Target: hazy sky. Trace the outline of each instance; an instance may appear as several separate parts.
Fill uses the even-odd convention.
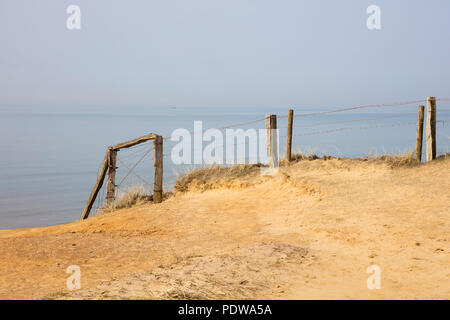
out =
[[[50,109],[61,111],[138,108],[195,106],[216,108],[237,107],[277,107],[316,108],[390,102],[431,96],[450,97],[450,0],[413,1],[407,0],[321,0],[317,1],[283,0],[120,0],[37,0],[0,0],[0,111]],[[371,31],[366,28],[366,8],[372,4],[380,5],[382,30]],[[66,9],[71,3],[81,7],[81,30],[70,31],[66,27]]]

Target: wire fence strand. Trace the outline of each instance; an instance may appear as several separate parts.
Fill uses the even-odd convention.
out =
[[[415,122],[409,122],[405,123],[401,123],[386,125],[379,125],[381,124],[369,126],[351,127],[340,128],[327,130],[326,130],[304,133],[293,134],[293,136],[308,136],[324,134],[342,131],[360,130],[369,129],[382,128],[395,127],[413,125],[417,125],[417,123]],[[442,124],[449,122],[450,120],[440,120],[435,122],[439,123],[443,123]],[[280,138],[287,137],[285,136],[280,136]]]
[[[133,171],[143,160],[146,156],[146,155],[152,151],[152,149],[149,149],[135,164],[131,169],[118,157],[117,158],[119,162],[127,168],[129,169],[129,170],[125,176],[120,182],[118,185],[119,188],[121,184],[122,184],[129,175],[131,173],[132,173],[136,175]],[[146,183],[148,184],[147,181]]]
[[[127,174],[117,186],[117,188],[119,188],[123,182],[128,176],[131,173],[137,177],[139,179],[146,184],[151,187],[151,184],[148,182],[134,171],[135,166],[131,169],[123,162],[118,158],[117,158],[119,162],[120,162],[129,170]]]
[[[129,148],[127,154],[121,156],[121,158],[117,157],[117,159],[128,171],[117,186],[116,192],[126,179],[132,174],[151,188],[151,184],[134,171],[153,149],[153,145],[147,151],[146,147],[152,145],[153,141],[149,141]],[[294,114],[294,118],[303,117],[307,117],[324,115],[366,109],[403,106],[414,104],[423,104],[427,102],[426,98],[425,99],[412,100],[399,102],[379,104],[364,105],[314,112]],[[383,128],[405,126],[416,125],[416,122],[404,122],[406,123],[384,124],[378,124],[366,126],[352,127],[345,127],[333,129],[293,134],[293,136],[308,136],[326,134],[335,132]],[[400,118],[413,113],[403,114],[347,120],[320,122],[309,124],[294,125],[297,128],[302,128],[360,122],[387,119]],[[260,118],[255,120],[237,123],[217,128],[217,130],[221,131],[228,129],[247,126],[265,121],[265,118]],[[102,197],[98,197],[95,205],[96,209],[100,208],[103,204],[103,200],[99,198],[104,198],[105,189],[104,185],[100,191]],[[435,101],[446,102],[450,102],[450,98],[439,98]],[[177,178],[176,176],[166,176],[165,179],[170,182]],[[450,121],[450,120],[444,119],[435,122],[444,124]],[[437,112],[450,112],[450,109],[438,109]],[[136,161],[134,165],[130,167],[125,163]],[[243,143],[237,145],[249,145],[247,138]],[[281,119],[285,119],[289,117],[283,115],[276,118]],[[162,157],[168,157],[171,153],[166,153]],[[172,137],[168,136],[162,140],[168,140]],[[188,133],[194,134],[196,130],[192,130]],[[283,129],[288,128],[283,126],[277,129]],[[285,138],[285,136],[280,136],[280,138]]]
[[[331,125],[345,123],[362,122],[367,121],[380,120],[387,119],[400,118],[405,116],[408,114],[401,114],[403,115],[386,116],[382,117],[368,118],[357,119],[351,120],[345,120],[329,122],[321,122],[309,124],[305,125],[306,124],[298,125],[297,125],[292,126],[296,128],[299,127],[312,127],[324,125]],[[284,129],[288,127],[286,127],[279,127],[279,129]]]
[[[412,104],[423,103],[427,101],[428,100],[412,100],[408,101],[383,104],[364,105],[360,106],[342,108],[326,111],[316,112],[297,114],[293,116],[296,117],[303,117],[328,114],[343,112],[356,110],[363,109],[373,108],[390,107],[407,105]],[[278,118],[287,118],[287,116],[281,116]]]

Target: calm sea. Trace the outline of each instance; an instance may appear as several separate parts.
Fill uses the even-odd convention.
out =
[[[47,226],[70,222],[78,219],[94,184],[107,146],[128,140],[149,133],[157,133],[168,137],[174,129],[181,128],[193,130],[193,120],[203,120],[203,128],[219,127],[263,118],[267,112],[285,116],[288,110],[233,109],[225,112],[197,108],[183,108],[152,111],[147,114],[81,114],[12,112],[0,114],[0,229]],[[310,117],[295,117],[294,122],[294,150],[303,150],[338,156],[358,157],[373,154],[406,152],[414,148],[416,115],[414,106],[394,113],[343,113]],[[136,169],[137,176],[131,173],[124,181],[123,186],[139,183],[151,185],[153,172],[153,152],[149,152]],[[117,182],[121,180],[132,166],[151,149],[151,143],[128,151],[119,152],[120,159]],[[438,152],[449,152],[450,123],[438,124]],[[183,168],[175,167],[167,156],[164,160],[165,188],[172,188],[174,172],[182,172]],[[285,136],[286,119],[279,119],[280,135]],[[264,122],[241,128],[264,128]],[[169,153],[173,143],[167,142],[163,153]],[[280,152],[284,154],[284,138],[280,139]]]

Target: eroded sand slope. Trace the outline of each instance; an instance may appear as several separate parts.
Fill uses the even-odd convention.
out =
[[[382,163],[335,159],[306,161],[282,168],[277,176],[260,176],[222,184],[219,188],[200,192],[195,190],[173,197],[158,206],[150,204],[93,217],[86,221],[48,228],[0,231],[0,298],[50,299],[85,298],[115,299],[126,298],[162,299],[170,298],[234,298],[301,299],[305,298],[396,299],[416,298],[435,299],[450,299],[449,215],[450,211],[450,160],[440,160],[418,167],[393,169]],[[69,291],[66,287],[68,265],[78,265],[81,269],[81,290]],[[373,264],[381,266],[381,290],[368,290],[366,268]]]

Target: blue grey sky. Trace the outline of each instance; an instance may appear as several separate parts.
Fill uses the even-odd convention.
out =
[[[315,1],[285,0],[119,0],[38,0],[0,0],[0,111],[54,110],[58,111],[147,109],[162,107],[204,107],[215,108],[240,107],[244,108],[271,107],[320,108],[401,101],[429,96],[450,97],[450,0],[413,1],[403,0],[323,0]],[[366,28],[366,8],[373,3],[381,7],[382,30],[371,31]],[[71,3],[81,7],[81,30],[70,31],[66,27],[66,9]]]

